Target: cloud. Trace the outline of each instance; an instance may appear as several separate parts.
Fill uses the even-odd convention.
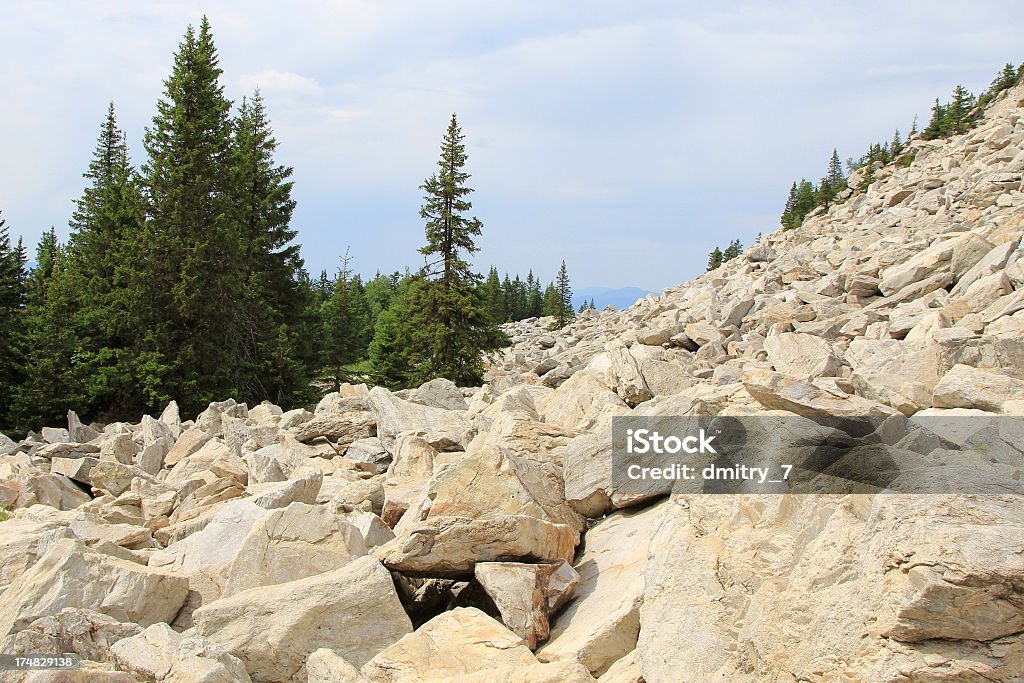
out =
[[[278,161],[295,167],[295,222],[310,270],[333,269],[347,245],[366,274],[416,264],[422,233],[419,184],[434,170],[439,142],[451,112],[458,112],[466,137],[475,211],[485,224],[476,263],[552,277],[564,257],[577,285],[636,285],[656,291],[700,272],[711,247],[772,230],[792,179],[820,175],[834,146],[842,157],[859,156],[870,143],[907,129],[915,113],[925,117],[934,96],[945,96],[958,81],[975,90],[985,86],[1003,62],[1024,60],[1018,49],[1024,18],[1010,0],[972,3],[967,23],[962,3],[949,1],[825,3],[802,0],[721,3],[593,0],[586,3],[442,1],[300,0],[285,8],[269,0],[227,0],[208,7],[192,2],[49,2],[21,0],[0,5],[0,32],[10,67],[0,72],[0,129],[6,133],[0,175],[0,211],[31,243],[51,224],[64,231],[108,100],[115,100],[137,162],[143,158],[141,142],[185,26],[209,12],[229,97],[236,100],[260,87],[279,143]]]

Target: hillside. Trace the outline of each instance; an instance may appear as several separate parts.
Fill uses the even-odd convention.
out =
[[[773,232],[716,270],[620,311],[586,312],[562,330],[549,331],[550,318],[508,324],[512,345],[489,358],[485,386],[461,388],[442,378],[405,392],[346,385],[309,410],[213,403],[194,421],[182,421],[176,404],[135,424],[84,426],[76,418],[17,444],[0,436],[0,504],[11,512],[0,533],[0,653],[76,652],[102,681],[603,681],[1018,681],[1024,679],[1024,513],[1020,507],[1024,394],[1024,84],[998,95],[975,130],[944,140],[911,140],[912,162],[880,167],[865,192],[850,190],[791,230]],[[613,419],[671,416],[760,419],[763,440],[788,456],[806,446],[806,433],[826,430],[854,461],[882,451],[890,471],[884,485],[824,488],[816,495],[781,495],[743,487],[739,496],[626,490],[613,467]],[[933,480],[910,496],[897,483]],[[839,417],[848,422],[809,426],[808,419]],[[0,671],[0,682],[27,680],[20,672]]]

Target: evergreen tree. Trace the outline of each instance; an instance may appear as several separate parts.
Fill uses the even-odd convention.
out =
[[[273,156],[278,144],[271,131],[261,94],[257,89],[252,97],[243,99],[233,129],[231,156],[233,215],[237,240],[242,250],[238,257],[245,284],[236,314],[233,355],[245,362],[236,366],[231,382],[245,399],[295,403],[309,397],[308,379],[316,363],[302,343],[307,331],[297,319],[296,312],[304,310],[308,304],[298,281],[304,267],[290,222],[295,203],[291,196],[291,168],[275,164]]]
[[[717,245],[709,255],[706,271],[707,272],[713,271],[721,266],[723,262],[723,252]]]
[[[125,133],[119,129],[112,102],[101,127],[93,157],[83,177],[88,181],[70,222],[71,232],[62,270],[59,275],[71,314],[65,324],[74,330],[73,348],[55,349],[63,361],[74,366],[74,373],[83,384],[85,400],[74,408],[82,414],[107,419],[135,416],[144,406],[138,395],[132,366],[131,345],[131,323],[128,313],[134,293],[126,285],[126,273],[133,255],[130,247],[141,237],[144,222],[142,197],[138,177],[129,160]]]
[[[926,140],[930,140],[938,138],[945,135],[946,131],[945,127],[946,115],[945,107],[942,106],[938,98],[936,98],[932,110],[932,115],[928,124],[922,132],[922,138]]]
[[[496,348],[506,341],[491,319],[476,277],[464,257],[478,251],[473,238],[481,234],[482,221],[466,215],[473,206],[467,197],[473,190],[465,184],[471,176],[464,170],[467,158],[461,130],[454,113],[442,141],[438,170],[419,187],[424,193],[424,203],[419,214],[425,221],[426,245],[419,250],[427,260],[421,273],[402,295],[410,316],[395,320],[397,347],[408,360],[404,365],[410,382],[421,382],[436,377],[445,377],[459,384],[475,384],[482,380],[482,351]],[[377,361],[390,366],[390,360],[381,358],[381,344],[377,344]],[[379,377],[385,374],[383,367],[374,367]]]
[[[77,341],[75,331],[67,323],[74,313],[73,286],[68,281],[65,255],[53,228],[43,234],[36,251],[36,266],[29,274],[27,282],[24,330],[26,351],[23,382],[17,387],[14,397],[14,413],[21,430],[35,429],[64,420],[67,410],[81,406],[86,399],[85,384],[67,351],[75,348]]]
[[[843,173],[841,163],[837,152],[834,148],[825,177],[822,180],[819,190],[819,201],[826,211],[830,208],[834,200],[838,195],[846,186],[846,179]]]
[[[742,245],[739,239],[733,239],[722,253],[723,263],[733,259],[740,255],[743,249]]]
[[[250,372],[252,359],[244,358],[245,345],[239,342],[237,325],[244,323],[247,248],[234,220],[237,214],[233,181],[237,177],[235,159],[231,149],[232,127],[229,115],[231,104],[223,94],[217,56],[208,21],[204,16],[198,35],[190,25],[178,50],[153,122],[145,135],[146,163],[144,167],[147,224],[130,279],[136,305],[133,315],[139,347],[137,373],[146,389],[145,403],[155,408],[173,395],[187,412],[198,411],[211,401],[239,395],[233,382],[241,371]]]
[[[967,132],[974,124],[971,110],[975,107],[974,96],[961,85],[957,85],[954,90],[952,99],[946,111],[946,134],[961,134]]]
[[[0,430],[16,428],[13,412],[13,390],[24,381],[23,369],[24,355],[24,321],[25,289],[25,251],[22,244],[12,245],[9,230],[4,218],[0,214]]]
[[[341,382],[345,380],[346,374],[344,367],[361,359],[367,350],[368,305],[358,276],[353,276],[349,267],[350,259],[347,251],[334,283],[332,297],[322,305],[322,313],[325,329],[326,364],[330,368],[335,391],[339,391]]]
[[[556,279],[556,289],[558,296],[558,311],[556,318],[558,327],[564,327],[574,316],[571,298],[572,298],[572,292],[565,262],[563,259],[560,266]]]
[[[901,139],[899,129],[896,129],[892,140],[889,147],[891,155],[894,158],[902,152],[903,148],[903,142]]]
[[[798,190],[797,183],[794,181],[792,185],[781,217],[780,222],[784,229],[791,229],[798,226],[796,211],[797,205],[797,198]],[[709,266],[708,270],[712,269],[709,261]]]
[[[504,304],[504,298],[498,272],[496,267],[492,266],[489,271],[488,276],[484,284],[484,293],[491,319],[495,321],[505,321],[507,314]]]
[[[538,317],[542,315],[543,309],[543,295],[539,278],[533,277],[532,283],[528,285],[527,300],[527,304],[526,317]]]
[[[544,316],[559,317],[561,302],[555,284],[551,281],[544,290],[543,301],[543,307],[542,311]]]

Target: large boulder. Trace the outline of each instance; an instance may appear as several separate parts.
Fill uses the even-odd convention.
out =
[[[766,680],[812,679],[848,670],[863,680],[1013,680],[1024,672],[1017,653],[1022,646],[1019,577],[1024,570],[1020,550],[1024,518],[1012,497],[908,496],[695,496],[672,498],[651,543],[644,596],[640,609],[639,659],[645,681],[745,680],[755,667]],[[688,663],[681,677],[680,662]]]
[[[398,434],[410,431],[423,431],[429,434],[428,439],[432,443],[447,442],[464,446],[468,444],[474,433],[464,411],[456,411],[419,404],[401,399],[382,387],[375,387],[369,391],[367,402],[377,426],[377,434],[386,450],[392,452]]]
[[[275,510],[254,525],[243,541],[229,567],[223,596],[227,597],[248,589],[293,581],[336,569],[365,554],[366,549],[363,537],[358,529],[324,507],[319,507],[296,502],[285,508]]]
[[[304,665],[308,655],[319,648],[336,650],[350,663],[359,667],[413,629],[399,600],[390,573],[372,557],[362,557],[336,570],[292,582],[248,590],[201,607],[193,614],[195,634],[223,646],[243,662],[254,681],[280,682],[305,679]]]
[[[583,521],[565,502],[560,467],[552,463],[534,461],[519,457],[500,447],[490,446],[465,455],[449,466],[437,471],[418,499],[395,528],[397,538],[373,552],[391,569],[436,575],[458,575],[471,573],[475,562],[529,558],[547,560],[571,559]]]
[[[610,425],[610,421],[613,416],[627,413],[629,409],[625,402],[614,392],[588,371],[581,371],[574,374],[545,399],[543,405],[543,417],[545,421],[561,425],[573,429],[589,431]]]
[[[804,380],[824,376],[833,376],[840,366],[840,361],[827,341],[818,336],[794,332],[788,332],[773,336],[764,339],[764,349],[767,353],[768,360],[778,372],[790,377]]]
[[[537,660],[521,638],[490,617],[475,608],[455,608],[436,617],[378,654],[362,666],[360,673],[367,679],[375,683],[413,683],[433,680],[442,681],[484,670],[508,666],[524,667],[536,664]]]
[[[938,408],[972,408],[998,412],[1007,401],[1024,399],[1024,380],[1008,377],[997,372],[972,367],[965,365],[955,365],[942,378],[934,388],[933,397],[933,405]]]
[[[43,557],[12,583],[0,598],[0,636],[22,630],[38,618],[57,614],[66,607],[86,608],[111,616],[119,620],[137,623],[145,626],[158,622],[172,622],[185,601],[189,582],[183,577],[113,557],[89,548],[76,540],[64,539],[55,543]]]
[[[112,658],[120,669],[130,673],[143,680],[158,683],[244,683],[251,680],[243,663],[221,646],[193,635],[183,636],[166,624],[160,623],[151,626],[139,633],[118,642],[112,647]]]
[[[601,674],[616,661],[635,648],[640,627],[640,608],[645,588],[644,570],[648,559],[648,548],[666,504],[661,503],[637,512],[618,512],[603,519],[588,532],[584,549],[576,561],[575,568],[579,575],[579,586],[564,612],[556,617],[551,628],[549,641],[537,651],[539,661],[571,660],[579,662],[595,675]]]

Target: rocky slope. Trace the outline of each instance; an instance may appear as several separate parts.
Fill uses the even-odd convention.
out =
[[[73,652],[82,657],[89,681],[603,681],[1024,681],[1024,510],[1012,495],[626,495],[611,485],[611,418],[624,415],[891,415],[884,438],[922,457],[946,444],[911,434],[900,416],[1024,414],[1024,112],[1021,86],[996,99],[979,128],[949,141],[913,141],[914,163],[881,169],[869,189],[810,217],[799,230],[773,233],[718,270],[623,311],[585,314],[564,330],[547,331],[545,319],[512,325],[513,346],[494,357],[483,388],[460,389],[441,379],[405,393],[348,386],[324,398],[314,412],[222,402],[184,423],[173,404],[158,418],[94,429],[70,414],[68,429],[48,429],[21,444],[0,438],[0,504],[13,511],[0,526],[0,653]],[[1019,464],[1024,440],[1001,434],[998,457]],[[55,680],[42,673],[0,672],[0,681]]]

